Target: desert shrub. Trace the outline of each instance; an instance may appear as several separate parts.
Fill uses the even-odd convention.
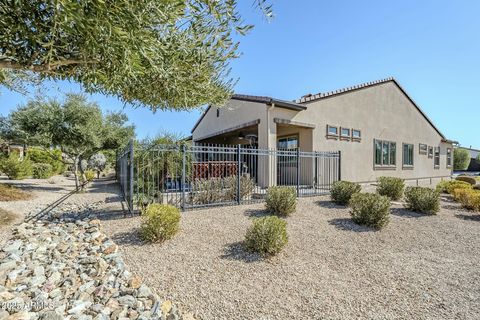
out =
[[[179,230],[180,214],[179,209],[174,206],[154,203],[156,204],[149,204],[142,213],[142,222],[140,232],[143,239],[150,242],[161,242],[172,238]]]
[[[287,216],[294,212],[296,208],[296,189],[293,187],[281,187],[278,186],[274,187],[269,187],[267,191],[266,200],[266,206],[267,210],[273,214],[283,216]]]
[[[191,198],[193,203],[198,204],[206,204],[220,202],[223,200],[224,196],[225,180],[218,178],[212,178],[208,179],[197,179],[193,184],[193,190],[191,194]]]
[[[95,177],[95,171],[91,170],[87,170],[83,173],[85,173],[85,177],[88,182],[94,181],[93,180]]]
[[[459,176],[455,178],[455,180],[460,181],[466,182],[472,185],[472,186],[476,185],[477,181],[474,177],[466,176]]]
[[[403,179],[399,178],[391,177],[381,177],[377,179],[377,192],[379,195],[386,196],[392,200],[398,200],[402,198],[404,191],[405,187],[405,183]]]
[[[356,193],[351,197],[349,205],[351,209],[350,212],[353,221],[359,224],[364,225],[378,229],[382,228],[388,224],[389,220],[390,199],[386,196],[372,193]]]
[[[32,177],[35,179],[46,179],[50,178],[53,174],[53,170],[51,165],[47,163],[33,163],[32,168]]]
[[[471,189],[455,189],[454,192],[454,197],[457,201],[461,203],[462,207],[463,207],[469,210],[480,211],[480,191],[475,190]]]
[[[439,192],[430,188],[420,187],[407,187],[405,193],[406,207],[410,210],[423,213],[430,214],[435,214],[439,211],[440,207],[440,201]]]
[[[286,221],[275,216],[269,216],[267,217],[258,218],[254,220],[250,228],[246,231],[245,242],[246,248],[250,251],[258,253],[265,256],[270,255],[274,255],[281,251],[281,249],[288,243],[288,236],[286,228]]]
[[[35,163],[44,163],[52,165],[52,174],[60,174],[64,172],[65,166],[62,160],[62,154],[61,150],[57,149],[53,150],[47,150],[42,148],[36,147],[31,147],[27,149],[27,155],[28,159]]]
[[[468,167],[471,161],[471,156],[469,151],[465,149],[455,148],[453,154],[453,162],[454,170],[466,170]]]
[[[17,153],[12,153],[7,157],[3,157],[0,160],[0,171],[7,175],[9,179],[18,180],[24,179],[32,175],[32,163],[27,159],[21,160]]]
[[[8,201],[27,200],[32,198],[32,197],[31,193],[29,193],[18,188],[7,184],[0,184],[0,201]]]
[[[451,180],[447,181],[443,181],[438,184],[436,188],[437,191],[446,193],[453,194],[454,190],[457,189],[472,189],[472,185],[468,183],[463,181],[454,180]]]
[[[338,181],[333,183],[331,190],[331,197],[334,202],[341,205],[347,205],[349,202],[352,195],[361,191],[361,187],[359,184],[347,181]]]
[[[237,176],[231,176],[225,179],[225,186],[226,188],[224,196],[226,201],[237,201]],[[253,193],[255,187],[255,183],[250,177],[246,176],[240,176],[240,199],[245,199]]]

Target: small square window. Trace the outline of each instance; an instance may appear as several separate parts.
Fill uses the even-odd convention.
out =
[[[428,152],[428,146],[425,144],[419,144],[419,154],[427,154]]]
[[[344,138],[350,138],[350,129],[348,128],[341,128],[341,137]]]
[[[361,139],[361,131],[356,129],[352,129],[352,138],[355,139]]]
[[[327,136],[336,137],[338,136],[338,127],[334,126],[327,125]]]

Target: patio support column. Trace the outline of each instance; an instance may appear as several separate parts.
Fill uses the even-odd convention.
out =
[[[277,173],[276,141],[277,133],[277,125],[273,120],[271,113],[274,109],[274,103],[270,107],[267,104],[265,121],[261,121],[258,127],[258,141],[259,149],[264,150],[268,150],[268,153],[259,156],[258,161],[258,171],[259,178],[258,183],[260,187],[265,188],[276,185]]]

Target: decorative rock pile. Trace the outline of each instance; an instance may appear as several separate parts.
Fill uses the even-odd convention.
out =
[[[100,221],[88,217],[97,203],[84,207],[75,208],[69,207],[59,212],[78,212],[83,219],[65,216],[51,221],[46,220],[26,222],[14,227],[12,239],[5,245],[0,253],[0,319],[39,319],[44,320],[77,319],[81,320],[96,319],[159,319],[174,320],[183,319],[177,308],[168,301],[163,302],[141,280],[126,270],[123,260],[118,252],[118,246],[104,235],[101,229]],[[48,219],[58,215],[58,210],[48,214]]]

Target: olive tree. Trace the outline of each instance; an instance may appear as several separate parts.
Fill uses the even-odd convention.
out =
[[[454,170],[466,170],[468,167],[470,163],[471,159],[470,153],[468,150],[460,148],[456,148],[455,150],[454,148]]]
[[[107,160],[104,154],[102,153],[97,153],[93,155],[92,155],[88,161],[88,167],[97,172],[97,180],[100,176],[100,173],[106,168]]]
[[[104,115],[98,105],[87,101],[86,96],[75,94],[69,94],[64,101],[52,100],[45,101],[39,100],[32,100],[24,106],[20,106],[9,115],[10,121],[15,130],[22,133],[27,143],[33,143],[42,145],[59,147],[67,158],[66,162],[72,165],[77,189],[79,185],[79,171],[83,176],[82,160],[87,160],[94,154],[103,149],[117,148],[134,136],[134,127],[127,125],[127,117],[122,113],[112,113]]]
[[[163,109],[189,109],[205,104],[221,104],[229,96],[234,82],[228,74],[228,63],[238,56],[238,43],[232,39],[235,33],[244,34],[253,27],[244,22],[238,10],[237,0],[87,0],[83,1],[67,0],[31,0],[27,1],[3,0],[0,9],[0,82],[12,89],[21,89],[21,80],[29,81],[29,77],[33,76],[38,79],[71,80],[81,83],[87,92],[95,92],[116,96],[125,102],[140,106],[149,106],[152,110]],[[264,0],[250,0],[264,11],[267,16],[271,16],[271,6]]]

